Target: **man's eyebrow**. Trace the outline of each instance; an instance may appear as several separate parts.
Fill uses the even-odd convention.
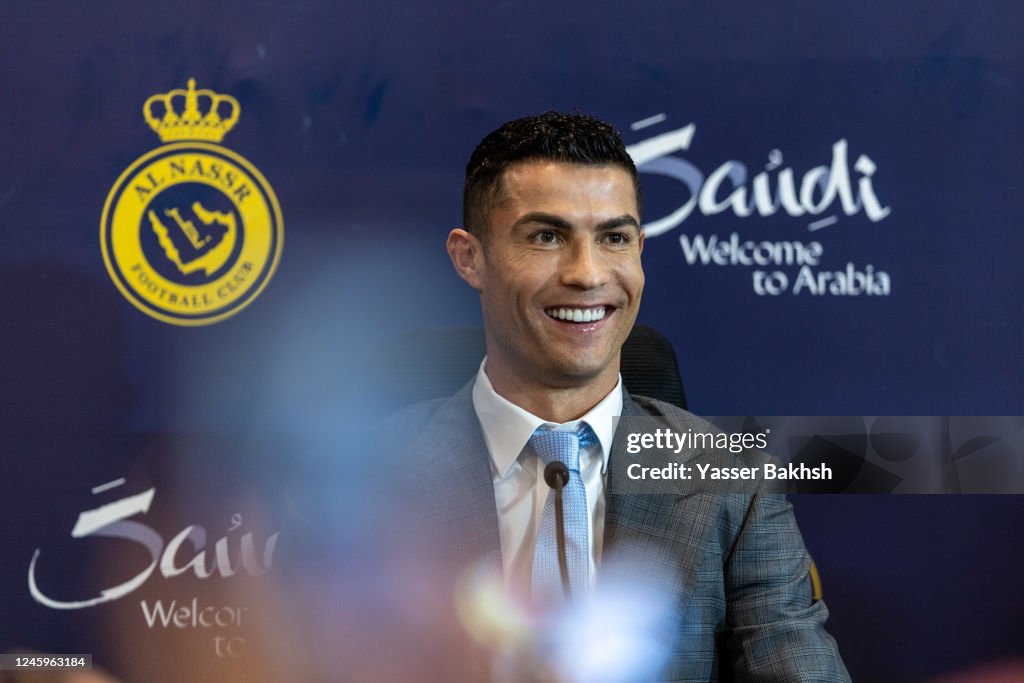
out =
[[[515,224],[517,226],[532,223],[538,223],[565,230],[569,230],[573,227],[571,223],[558,215],[544,212],[529,212],[518,219]]]
[[[596,226],[596,231],[604,231],[611,230],[625,226],[632,226],[640,231],[640,226],[638,220],[633,216],[629,214],[624,214],[617,217],[605,220]]]
[[[530,212],[519,218],[516,222],[516,226],[531,223],[538,223],[564,230],[570,230],[574,227],[570,222],[558,215],[544,212]],[[638,220],[630,214],[623,214],[619,216],[604,220],[595,227],[595,231],[607,231],[626,226],[632,226],[639,230],[640,226]]]

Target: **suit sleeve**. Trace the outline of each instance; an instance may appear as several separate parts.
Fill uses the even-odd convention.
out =
[[[749,506],[733,547],[725,560],[723,569],[727,602],[726,627],[722,635],[720,662],[723,680],[790,683],[797,681],[821,683],[850,681],[835,641],[823,628],[829,612],[822,601],[813,602],[810,575],[810,558],[805,548],[790,504],[783,495],[760,492],[748,498]]]

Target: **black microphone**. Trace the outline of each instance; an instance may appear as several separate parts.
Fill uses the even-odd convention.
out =
[[[555,498],[556,532],[558,556],[561,580],[564,594],[567,599],[571,598],[571,589],[568,572],[565,539],[563,504],[562,492],[564,487],[569,481],[569,470],[563,462],[554,461],[547,464],[544,470],[544,479],[548,486],[554,490]]]

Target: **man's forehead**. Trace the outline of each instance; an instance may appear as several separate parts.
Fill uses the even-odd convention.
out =
[[[585,164],[542,159],[529,159],[511,165],[499,176],[494,193],[492,207],[507,205],[512,200],[527,196],[535,198],[549,196],[570,199],[575,195],[582,199],[586,195],[600,194],[603,198],[629,200],[632,212],[636,213],[635,198],[636,188],[633,179],[625,169],[615,164]]]

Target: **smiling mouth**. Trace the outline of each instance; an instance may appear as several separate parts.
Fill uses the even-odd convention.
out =
[[[598,306],[589,308],[566,308],[562,307],[545,309],[545,314],[556,320],[573,323],[586,323],[599,321],[604,318],[611,308],[604,306]]]

